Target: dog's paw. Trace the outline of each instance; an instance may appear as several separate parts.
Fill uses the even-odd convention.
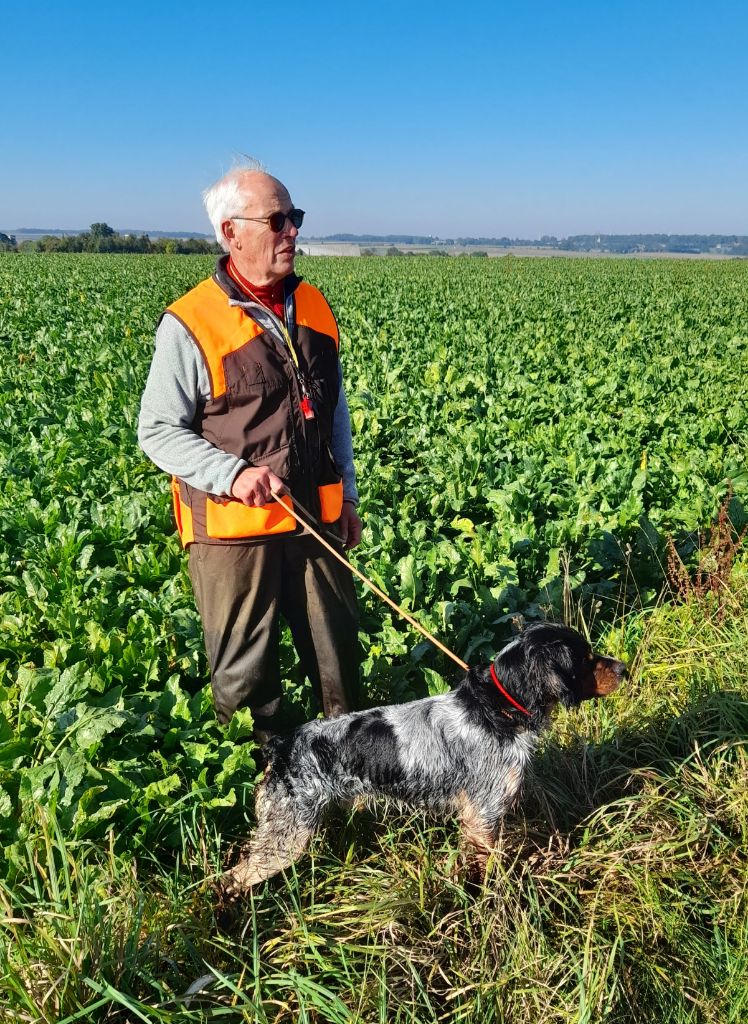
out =
[[[251,888],[243,885],[230,870],[218,877],[214,883],[213,888],[216,904],[222,906],[233,906],[248,896]]]

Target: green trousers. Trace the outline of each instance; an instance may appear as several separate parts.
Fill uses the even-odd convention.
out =
[[[214,545],[193,543],[189,548],[189,569],[198,609],[202,620],[217,718],[225,724],[238,708],[251,708],[257,729],[273,731],[282,695],[279,660],[280,617],[287,621],[305,675],[309,678],[325,715],[331,718],[352,710],[352,700],[358,693],[359,649],[356,595],[351,574],[311,536],[276,537],[246,545]]]

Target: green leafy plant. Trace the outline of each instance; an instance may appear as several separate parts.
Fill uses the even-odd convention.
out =
[[[542,782],[507,831],[489,888],[472,894],[452,877],[457,855],[449,828],[409,820],[332,829],[299,876],[259,895],[237,937],[219,937],[208,886],[232,841],[246,833],[257,768],[248,711],[221,728],[213,714],[200,626],[171,519],[167,481],[136,448],[137,412],[160,310],[212,271],[212,259],[187,257],[0,254],[0,840],[1,968],[10,1020],[249,1020],[639,1021],[721,1021],[745,1018],[745,694],[745,585],[735,539],[745,527],[747,410],[743,400],[748,339],[748,266],[743,262],[309,259],[299,269],[327,294],[339,320],[365,530],[355,562],[463,658],[474,662],[493,653],[519,620],[549,615],[579,621],[634,664],[631,688],[574,723],[562,716],[541,757]],[[361,598],[364,694],[371,704],[439,693],[454,680],[454,667],[365,591]],[[711,597],[699,599],[699,536],[719,523],[730,480],[732,547],[716,549],[720,615]],[[281,650],[292,722],[316,714],[286,636]],[[185,994],[207,971],[214,981]]]

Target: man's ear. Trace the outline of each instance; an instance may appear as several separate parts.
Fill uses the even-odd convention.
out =
[[[229,244],[236,244],[236,237],[235,226],[232,220],[226,220],[221,223],[221,230],[224,237]]]

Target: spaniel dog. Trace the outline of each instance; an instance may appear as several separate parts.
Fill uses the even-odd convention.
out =
[[[452,692],[400,705],[386,706],[307,723],[287,737],[272,740],[267,748],[268,764],[256,795],[257,825],[239,862],[219,878],[219,888],[226,897],[234,898],[291,865],[303,853],[329,806],[385,796],[406,807],[427,809],[443,816],[456,816],[477,862],[484,867],[496,840],[499,822],[518,796],[528,764],[556,705],[575,707],[583,701],[607,695],[617,688],[627,671],[623,662],[593,652],[586,640],[574,629],[538,622],[509,642],[488,667],[472,668]]]

